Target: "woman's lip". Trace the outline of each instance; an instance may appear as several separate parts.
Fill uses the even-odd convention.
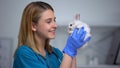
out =
[[[50,30],[52,31],[48,31],[51,32],[53,34],[55,34],[55,30]]]
[[[55,30],[51,30],[48,32],[55,32]]]

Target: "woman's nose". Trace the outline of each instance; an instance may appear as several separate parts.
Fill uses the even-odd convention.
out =
[[[57,28],[57,23],[55,21],[53,24],[54,29],[55,28]]]

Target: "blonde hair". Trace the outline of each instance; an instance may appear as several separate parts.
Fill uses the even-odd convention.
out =
[[[32,48],[34,48],[36,43],[35,42],[34,34],[31,28],[33,22],[34,23],[38,23],[38,21],[41,17],[41,14],[45,11],[49,9],[53,11],[54,13],[54,9],[48,4],[44,2],[38,1],[34,2],[32,2],[26,6],[24,10],[22,15],[21,24],[18,37],[18,47],[24,45],[26,45]],[[50,54],[52,52],[52,48],[49,44],[49,39],[47,39],[45,44],[45,48]]]

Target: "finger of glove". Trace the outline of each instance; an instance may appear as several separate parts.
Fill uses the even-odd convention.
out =
[[[77,33],[79,29],[77,28],[75,28],[72,34],[72,38],[76,38],[77,37]]]
[[[79,41],[84,41],[86,35],[86,31],[83,31],[81,35],[80,37],[79,35]]]
[[[77,33],[77,37],[75,37],[79,40],[81,36],[82,36],[84,31],[84,27],[83,27],[79,28],[79,29]]]
[[[89,38],[85,39],[83,44],[84,44],[92,39],[90,38],[92,37],[87,37]]]
[[[82,35],[80,34],[84,31],[84,27],[81,27],[81,29],[80,27],[77,33],[77,34]]]

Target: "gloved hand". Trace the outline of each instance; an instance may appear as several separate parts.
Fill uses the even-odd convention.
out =
[[[82,29],[76,28],[75,28],[72,34],[68,36],[68,37],[65,48],[63,49],[63,53],[65,53],[72,57],[76,56],[77,54],[77,49],[81,47],[92,38],[90,37],[86,37],[88,38],[84,39],[86,35],[86,30],[85,32],[84,27],[80,28]]]

